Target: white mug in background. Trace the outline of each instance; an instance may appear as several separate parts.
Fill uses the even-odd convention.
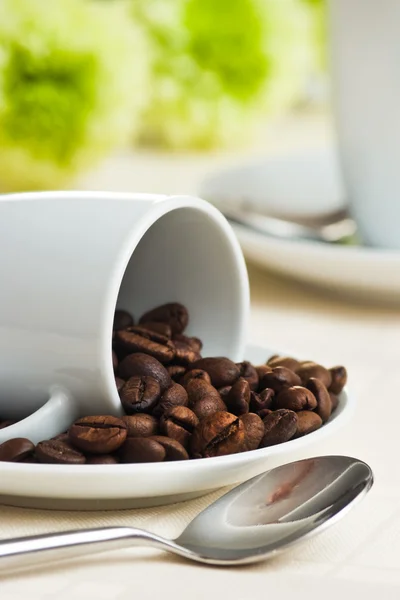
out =
[[[127,309],[136,317],[159,304],[177,301],[187,306],[191,318],[187,332],[201,337],[204,342],[204,355],[225,355],[237,361],[243,359],[249,300],[247,272],[239,245],[228,223],[217,209],[200,199],[183,196],[170,197],[158,195],[87,192],[48,192],[8,195],[0,197],[0,418],[20,420],[15,424],[0,430],[0,442],[15,437],[27,437],[35,443],[64,431],[78,417],[87,414],[122,414],[121,406],[115,383],[111,355],[113,315],[116,307]]]
[[[400,249],[400,0],[331,0],[329,14],[333,103],[338,137],[339,153],[348,195],[349,207],[357,222],[363,241],[367,244],[384,248]]]

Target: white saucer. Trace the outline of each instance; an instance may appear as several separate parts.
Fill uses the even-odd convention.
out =
[[[141,464],[65,466],[0,462],[0,503],[26,507],[69,510],[102,510],[153,506],[186,500],[203,495],[212,490],[243,481],[272,467],[302,457],[302,451],[336,432],[352,413],[352,402],[347,394],[343,391],[338,407],[327,424],[318,430],[306,436],[278,445],[245,453],[221,457],[178,462]],[[255,346],[248,346],[244,357],[256,364],[260,364],[277,351]]]
[[[400,252],[375,249],[361,246],[330,245],[316,242],[279,239],[253,231],[235,224],[234,229],[247,259],[282,275],[332,291],[365,299],[383,301],[400,301]],[[343,197],[343,187],[335,155],[331,149],[318,152],[300,153],[246,165],[212,175],[204,181],[198,194],[218,206],[230,202],[234,205],[246,200],[257,210],[283,217],[295,214],[307,218],[328,214],[344,208]]]

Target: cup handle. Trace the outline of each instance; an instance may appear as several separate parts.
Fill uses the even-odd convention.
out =
[[[41,408],[24,419],[3,429],[0,429],[0,444],[10,439],[20,437],[27,438],[35,444],[43,440],[51,438],[67,430],[71,425],[79,416],[79,411],[75,401],[66,390],[59,388],[54,388],[50,390],[50,398]]]

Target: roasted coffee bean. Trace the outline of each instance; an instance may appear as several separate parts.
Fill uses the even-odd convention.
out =
[[[127,414],[144,413],[149,413],[153,410],[160,398],[161,394],[161,390],[160,385],[157,380],[149,376],[134,376],[127,381],[120,392],[121,403],[124,409]]]
[[[119,454],[122,463],[137,463],[158,462],[162,462],[166,456],[166,452],[163,446],[151,437],[141,438],[128,437],[122,447]]]
[[[3,420],[5,421],[0,421],[0,429],[3,429],[7,427],[15,424],[16,422],[17,421],[9,420]]]
[[[218,391],[223,401],[228,394],[232,388],[232,386],[225,386],[223,387],[218,389]]]
[[[184,344],[189,347],[196,352],[201,352],[203,345],[202,341],[199,338],[191,336],[187,336],[183,334],[174,334],[173,337],[173,341],[176,342],[180,342]]]
[[[169,339],[171,339],[172,335],[172,333],[171,326],[167,323],[160,322],[154,321],[146,321],[148,322],[144,322],[140,325],[145,329],[150,330],[165,336]]]
[[[320,416],[316,413],[312,411],[307,410],[297,412],[297,431],[295,437],[303,436],[314,431],[319,428],[322,424],[322,420]]]
[[[174,363],[177,364],[182,365],[186,367],[200,359],[201,357],[200,353],[185,342],[177,341],[173,341],[175,353],[174,358]]]
[[[245,433],[245,442],[246,450],[254,450],[258,448],[263,437],[265,431],[264,424],[260,416],[253,413],[248,413],[240,416],[240,420],[242,421],[244,427]]]
[[[266,388],[259,393],[251,392],[250,396],[250,400],[249,407],[251,412],[259,414],[261,410],[270,409],[272,405],[275,393],[271,388]]]
[[[225,412],[217,412],[204,418],[195,429],[192,435],[190,445],[191,453],[194,458],[201,458],[221,456],[241,452],[246,449],[245,429],[242,421],[235,415]]]
[[[272,368],[266,365],[260,365],[255,367],[259,380],[258,391],[260,388],[260,382],[266,373],[270,373],[272,372]]]
[[[331,374],[332,380],[331,384],[328,388],[328,392],[329,391],[336,395],[340,394],[347,382],[347,372],[344,366],[337,366],[330,369],[329,370]]]
[[[300,369],[300,362],[295,359],[291,357],[275,355],[267,361],[267,365],[273,368],[280,366],[285,367],[289,369],[295,373],[299,367]]]
[[[236,363],[239,369],[239,373],[241,378],[243,378],[247,380],[250,386],[250,390],[255,391],[258,389],[259,378],[255,367],[248,361],[243,361],[240,363]]]
[[[278,394],[274,401],[274,408],[279,409],[287,409],[295,411],[314,410],[317,405],[317,400],[310,390],[301,386],[294,386],[283,390]]]
[[[108,454],[113,452],[119,448],[124,442],[127,437],[128,426],[120,419],[109,415],[100,415],[96,416],[89,416],[76,420],[69,430],[69,440],[72,445],[82,451],[92,454]]]
[[[226,411],[226,406],[216,389],[205,381],[200,379],[194,379],[188,383],[187,389],[189,400],[189,407],[196,415],[200,419],[202,419],[217,412]]]
[[[285,367],[274,367],[271,371],[266,373],[260,378],[259,387],[259,392],[266,388],[270,388],[274,390],[275,394],[280,393],[283,389],[295,386],[301,385],[301,380],[299,376],[295,373],[289,369]]]
[[[163,414],[160,420],[160,432],[164,435],[174,439],[180,443],[187,449],[188,447],[189,441],[195,427],[199,424],[199,420],[193,411],[186,407],[182,406],[178,406],[169,409]]]
[[[325,387],[329,388],[332,382],[332,376],[329,370],[322,366],[314,362],[309,361],[304,363],[303,363],[297,371],[297,373],[300,378],[303,385],[306,385],[310,378],[315,378],[321,380]]]
[[[126,383],[125,380],[122,379],[118,377],[115,377],[115,381],[118,393],[119,393],[125,384]]]
[[[257,413],[258,415],[262,420],[267,416],[273,412],[271,409],[262,409]]]
[[[166,390],[172,383],[172,381],[165,367],[155,358],[142,353],[135,353],[125,357],[119,365],[118,370],[118,376],[126,380],[134,376],[151,376],[159,382],[162,391]]]
[[[329,395],[331,400],[331,412],[335,411],[339,403],[339,399],[338,396],[329,391]]]
[[[35,449],[35,455],[40,463],[57,464],[66,464],[77,465],[86,463],[86,458],[83,453],[76,449],[70,444],[59,440],[46,440],[38,443]]]
[[[95,465],[93,464],[102,465],[111,465],[118,464],[119,461],[117,459],[114,455],[108,454],[104,454],[106,455],[96,455],[88,456],[86,460],[86,464],[90,464]]]
[[[178,406],[187,406],[189,401],[187,391],[179,383],[174,383],[163,393],[158,403],[153,411],[154,416],[158,418],[167,410],[173,407]]]
[[[212,385],[216,388],[232,385],[236,382],[240,375],[240,369],[234,362],[227,358],[223,357],[211,357],[207,358],[203,358],[190,365],[189,370],[198,369],[205,370],[210,376]]]
[[[176,351],[174,345],[167,337],[155,332],[139,327],[132,327],[125,330],[117,331],[115,335],[115,343],[127,353],[144,353],[155,358],[163,364],[168,364],[174,359]]]
[[[127,437],[149,437],[158,434],[158,429],[159,427],[157,419],[153,416],[148,414],[142,413],[131,415],[127,415],[122,417],[122,421],[127,425],[128,431]]]
[[[150,321],[162,322],[170,325],[173,334],[181,334],[187,326],[189,319],[188,311],[183,305],[176,303],[168,303],[153,309],[145,313],[140,319],[139,323],[141,324]]]
[[[34,444],[28,439],[24,438],[14,438],[0,444],[0,461],[17,462],[21,462],[25,460],[28,456],[32,455],[35,448]]]
[[[250,392],[250,387],[249,383],[246,379],[240,378],[231,388],[224,400],[227,408],[227,411],[237,416],[243,415],[249,412]]]
[[[307,384],[307,388],[312,392],[315,397],[317,401],[317,406],[315,411],[321,418],[324,423],[329,419],[332,411],[332,405],[329,393],[327,389],[322,380],[315,378],[310,378]]]
[[[260,444],[260,447],[266,447],[286,442],[290,440],[295,434],[297,430],[297,414],[293,411],[284,409],[280,409],[272,412],[266,416],[263,420],[265,432]]]
[[[186,367],[185,367],[181,365],[171,365],[167,366],[167,371],[171,378],[174,382],[181,383],[181,378],[185,375],[186,371]]]
[[[166,454],[165,459],[166,461],[189,460],[189,455],[185,448],[177,441],[166,436],[158,435],[151,438],[151,439],[162,445],[164,449]]]
[[[205,381],[210,384],[211,384],[211,380],[209,375],[206,371],[199,369],[195,369],[188,371],[182,378],[180,382],[182,386],[186,388],[189,382],[193,379],[200,379]]]
[[[133,318],[127,311],[121,310],[116,310],[114,316],[113,330],[116,331],[128,328],[134,324]]]
[[[116,351],[112,351],[112,362],[114,371],[116,371],[118,366],[118,358],[115,352]]]

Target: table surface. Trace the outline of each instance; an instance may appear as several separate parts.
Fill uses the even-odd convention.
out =
[[[334,438],[320,443],[313,451],[320,454],[346,454],[366,460],[374,470],[375,485],[361,504],[334,527],[266,562],[238,569],[212,568],[190,564],[170,555],[151,550],[132,549],[46,566],[22,573],[0,573],[0,599],[91,598],[98,600],[118,598],[154,598],[157,594],[166,599],[212,597],[229,594],[230,600],[266,598],[272,592],[274,598],[333,597],[368,591],[372,597],[379,593],[382,598],[398,598],[400,594],[400,482],[398,462],[399,436],[397,392],[400,388],[399,349],[400,331],[400,308],[372,305],[367,299],[351,302],[272,275],[248,264],[251,288],[252,306],[249,341],[290,351],[294,356],[315,359],[328,365],[345,364],[349,370],[351,392],[358,398],[354,419]],[[134,525],[174,538],[194,516],[217,496],[219,492],[185,503],[159,508],[98,513],[41,511],[0,506],[0,529],[2,538],[104,525]],[[99,172],[94,172],[82,182],[82,187],[141,191],[194,192],[201,177],[216,165],[231,164],[239,158],[236,153],[202,157],[139,155],[112,158]],[[270,128],[262,152],[273,154],[289,148],[323,144],[329,137],[329,129],[322,118],[321,122],[281,123]]]

